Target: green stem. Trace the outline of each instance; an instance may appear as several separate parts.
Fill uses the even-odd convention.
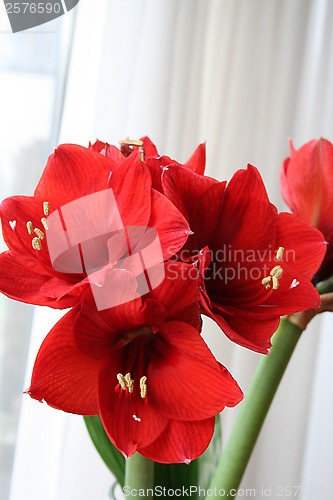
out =
[[[210,485],[211,489],[223,489],[230,498],[235,496],[255,444],[276,391],[296,345],[302,332],[300,328],[287,320],[281,320],[280,326],[272,339],[271,355],[261,358],[249,389],[244,400],[239,414]]]
[[[126,498],[130,499],[135,498],[137,499],[140,489],[145,489],[145,497],[151,498],[153,497],[154,477],[154,462],[150,461],[138,453],[136,453],[126,461],[125,472],[125,478]],[[151,489],[151,492],[146,490]]]

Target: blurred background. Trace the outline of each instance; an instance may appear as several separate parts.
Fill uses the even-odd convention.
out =
[[[97,138],[114,144],[127,136],[135,139],[148,134],[161,152],[184,162],[200,142],[207,141],[207,173],[221,180],[230,178],[234,171],[250,162],[260,169],[271,199],[280,209],[284,209],[279,186],[279,168],[288,151],[287,137],[292,137],[296,149],[312,138],[322,136],[333,141],[333,2],[328,0],[138,0],[80,0],[78,6],[65,15],[47,24],[20,33],[12,34],[4,6],[0,4],[0,199],[15,194],[32,194],[48,156],[59,142],[72,142],[85,145]],[[41,342],[61,312],[19,304],[0,296],[0,500],[106,500],[113,480],[89,439],[81,417],[65,414],[38,403],[21,394],[29,385],[33,362]],[[303,335],[274,401],[241,487],[256,488],[258,497],[262,487],[292,486],[333,488],[333,363],[333,317],[324,315],[315,320]],[[230,343],[211,321],[205,319],[204,335],[219,360],[228,367],[245,392],[260,356]],[[227,439],[238,409],[223,412],[223,440]],[[311,499],[332,498],[319,493]]]

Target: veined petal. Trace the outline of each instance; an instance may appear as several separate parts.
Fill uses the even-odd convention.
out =
[[[281,260],[282,263],[287,260],[288,264],[293,267],[307,278],[311,280],[323,261],[327,247],[325,243],[325,239],[322,233],[295,215],[286,213],[280,213],[276,221],[276,239],[277,245],[284,248],[285,250]]]
[[[206,156],[206,147],[205,143],[203,143],[198,146],[194,152],[184,165],[189,168],[196,173],[200,175],[204,175],[205,170]]]
[[[12,299],[31,304],[39,305],[43,305],[58,309],[63,309],[74,306],[78,300],[74,297],[64,296],[58,299],[57,292],[61,286],[71,286],[61,279],[45,273],[43,267],[40,266],[38,262],[34,261],[32,268],[25,258],[22,259],[8,251],[0,254],[0,266],[1,270],[0,277],[0,291]],[[51,280],[53,286],[50,286],[50,292],[45,288]]]
[[[64,411],[84,415],[95,415],[99,413],[97,398],[98,382],[98,377],[101,367],[101,362],[85,355],[78,349],[74,340],[74,324],[77,314],[77,307],[65,315],[51,330],[43,342],[37,355],[32,375],[31,385],[28,391],[31,397],[40,401],[44,400],[51,406]]]
[[[111,170],[113,165],[109,159],[93,150],[76,145],[69,144],[65,144],[57,147],[55,151],[49,158],[47,164],[35,191],[35,197],[42,201],[47,201],[57,208],[71,201],[84,196],[107,188]]]
[[[284,161],[281,172],[281,183],[282,193],[286,202],[294,213],[300,216],[314,226],[320,229],[325,235],[332,230],[332,224],[330,215],[333,209],[333,145],[325,139],[311,140],[296,151],[291,144],[290,157]]]
[[[134,161],[131,165],[126,168],[120,168],[113,172],[110,183],[110,187],[112,188],[121,218],[124,227],[133,226],[147,227],[150,215],[151,207],[151,198],[150,194],[151,186],[151,177],[148,169],[140,162]]]
[[[191,212],[196,203],[200,202],[203,195],[210,187],[219,183],[215,179],[197,174],[189,169],[176,165],[171,165],[163,172],[162,179],[162,184],[165,194],[182,213],[191,225]]]
[[[211,309],[203,303],[204,314],[212,318],[220,327],[226,336],[234,342],[244,347],[263,354],[268,354],[271,346],[271,338],[273,334],[277,329],[280,321],[280,316],[273,314],[267,314],[267,317],[261,317],[257,308],[257,311],[240,310],[235,308],[231,308],[229,313],[229,307],[220,307],[219,304],[213,303]]]
[[[199,277],[197,269],[191,265],[188,265],[181,262],[171,261],[165,264],[165,278],[162,284],[150,293],[150,297],[154,298],[164,305],[167,311],[167,315],[168,321],[181,321],[189,324],[199,330],[201,329],[200,316],[200,309],[199,304],[200,298]]]
[[[185,243],[190,233],[190,229],[188,223],[179,210],[175,207],[173,203],[160,193],[152,189],[152,199],[151,213],[149,223],[149,227],[153,228],[157,231],[163,254],[163,259],[166,260],[175,254]]]
[[[184,463],[188,464],[193,460],[199,457],[207,448],[212,438],[214,430],[215,416],[205,420],[188,422],[171,420],[166,428],[156,440],[147,447],[138,450],[140,454],[153,461],[163,463]]]
[[[196,329],[184,323],[174,321],[163,324],[154,338],[154,353],[151,357],[147,370],[148,388],[148,398],[153,405],[168,418],[178,420],[201,420],[217,414],[227,405],[234,404],[235,399],[241,400],[242,394],[236,382],[226,372],[221,370],[218,363]]]
[[[158,152],[156,147],[153,142],[152,142],[148,136],[145,136],[140,138],[140,139],[143,143],[143,147],[145,152],[145,157],[147,158],[151,157],[158,156]]]
[[[232,245],[232,249],[267,249],[275,240],[275,219],[277,212],[274,206],[270,203],[261,177],[257,169],[249,164],[246,170],[238,170],[227,185],[223,202],[223,211],[220,220],[220,232],[217,233],[214,245],[214,248],[222,248],[226,244]]]
[[[320,297],[318,292],[309,279],[300,273],[298,273],[294,266],[287,263],[282,263],[283,273],[279,281],[279,288],[271,293],[266,301],[263,305],[263,309],[267,308],[267,317],[270,313],[270,308],[281,316],[288,314],[292,314],[310,309],[316,308],[320,306]]]
[[[99,383],[99,406],[101,419],[104,427],[110,439],[121,452],[128,458],[136,451],[138,447],[143,447],[147,446],[158,437],[167,425],[168,419],[160,414],[147,400],[140,397],[140,392],[136,386],[132,394],[127,391],[123,391],[119,386],[117,391],[117,374],[123,372],[126,365],[126,361],[123,357],[123,351],[119,351],[118,355],[112,358],[112,364],[108,363],[101,372]],[[136,385],[140,381],[134,380]]]

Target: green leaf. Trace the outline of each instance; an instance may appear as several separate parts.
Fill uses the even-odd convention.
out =
[[[214,474],[221,455],[222,449],[221,427],[219,415],[217,415],[215,421],[215,428],[213,437],[211,442],[205,453],[188,465],[184,464],[164,464],[154,463],[154,483],[155,487],[178,489],[193,487],[207,488]],[[195,495],[192,489],[191,499],[199,498],[198,494]]]
[[[124,486],[125,478],[125,459],[115,446],[111,443],[104,429],[99,416],[86,417],[83,417],[90,436],[98,452],[109,469],[116,478],[122,488]]]

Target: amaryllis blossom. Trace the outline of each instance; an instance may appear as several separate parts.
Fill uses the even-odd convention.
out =
[[[125,232],[131,228],[138,228],[135,244],[140,246],[140,235],[144,238],[145,228],[153,228],[158,236],[162,252],[162,261],[167,259],[186,242],[190,229],[187,222],[170,201],[152,187],[151,174],[140,158],[139,152],[132,153],[125,168],[120,168],[120,162],[97,153],[93,150],[75,145],[60,145],[50,157],[33,196],[13,196],[3,201],[0,206],[3,236],[10,250],[0,254],[0,291],[12,298],[25,302],[57,308],[68,308],[79,301],[79,285],[88,286],[87,269],[99,269],[105,265],[114,266],[121,257],[123,248],[118,243],[113,225],[116,214]],[[50,258],[50,241],[61,253],[61,265]],[[113,208],[108,203],[102,204],[100,194],[111,191],[115,201]],[[51,217],[58,211],[59,228],[53,230],[51,239],[49,228]],[[104,235],[93,237],[101,221],[105,221]],[[70,215],[73,227],[68,230],[65,212]],[[71,203],[77,200],[77,209],[74,214]]]
[[[283,163],[280,177],[282,194],[285,201],[293,212],[317,228],[323,233],[328,244],[326,256],[322,265],[316,274],[314,282],[318,282],[333,276],[333,146],[327,139],[314,139],[304,145],[300,149],[295,150],[290,140],[290,155]]]
[[[184,166],[199,174],[204,174],[206,157],[204,142],[198,146],[190,158],[182,165],[176,161],[165,155],[161,156],[159,155],[156,147],[148,137],[143,137],[138,141],[121,141],[121,146],[118,148],[98,140],[90,147],[94,150],[109,158],[117,164],[121,163],[125,169],[127,164],[133,160],[132,153],[140,153],[140,157],[150,171],[152,178],[152,187],[158,191],[163,192],[161,181],[161,176],[164,168],[171,164],[180,166]]]
[[[324,258],[326,246],[321,233],[296,216],[285,213],[279,214],[268,198],[263,182],[257,169],[250,164],[246,170],[238,170],[229,182],[219,182],[211,178],[199,175],[187,169],[181,169],[171,165],[162,175],[162,184],[166,195],[185,216],[193,232],[177,257],[185,261],[198,255],[200,271],[203,276],[201,298],[201,306],[204,313],[214,319],[229,338],[241,345],[259,352],[267,353],[271,345],[270,338],[277,328],[280,316],[316,307],[320,304],[319,295],[310,281]]]
[[[186,279],[189,266],[172,263],[173,273],[166,266],[166,277],[163,283],[147,296],[98,313],[87,295],[83,307],[77,306],[64,316],[45,338],[37,356],[28,393],[37,400],[44,400],[53,407],[69,412],[85,415],[100,415],[103,425],[110,439],[125,456],[129,457],[136,451],[155,461],[166,463],[189,462],[203,453],[210,441],[214,431],[214,417],[226,406],[235,406],[243,397],[237,384],[225,368],[216,361],[200,334],[199,287],[196,279]],[[119,282],[132,280],[135,287],[135,278],[127,270],[116,270]]]

